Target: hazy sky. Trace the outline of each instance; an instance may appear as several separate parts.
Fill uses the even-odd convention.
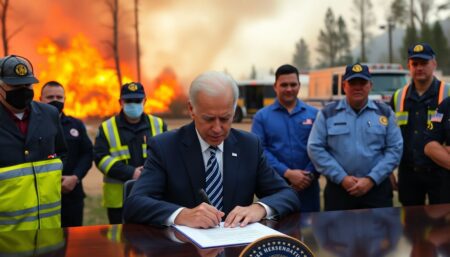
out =
[[[173,65],[180,75],[196,73],[205,68],[220,70],[225,69],[238,79],[250,74],[251,66],[255,65],[260,74],[267,73],[271,68],[275,68],[282,64],[291,62],[296,43],[302,36],[306,41],[313,55],[311,59],[315,61],[316,57],[314,50],[320,28],[322,28],[327,7],[332,7],[336,16],[343,15],[351,31],[353,31],[350,14],[352,13],[352,0],[280,1],[233,1],[218,5],[218,1],[180,1],[176,4],[166,6],[158,11],[157,15],[143,15],[142,33],[144,42],[149,42],[145,49],[144,62],[152,67],[164,64]],[[375,9],[379,15],[379,23],[384,19],[382,14],[389,6],[388,1],[374,0]],[[152,48],[151,44],[158,40],[165,43]],[[373,34],[383,32],[374,27]],[[356,33],[352,41],[356,43]],[[155,28],[152,24],[159,24]]]
[[[149,80],[154,78],[166,67],[172,67],[181,80],[187,83],[200,72],[211,69],[226,70],[237,79],[245,78],[250,74],[251,66],[255,65],[260,75],[285,63],[291,63],[295,45],[301,37],[305,39],[311,50],[311,61],[316,62],[315,48],[319,31],[323,26],[326,9],[331,6],[336,16],[343,15],[352,36],[352,47],[358,44],[358,36],[351,21],[354,10],[352,6],[353,0],[198,0],[140,0],[140,26],[142,54],[142,68],[145,79]],[[105,43],[110,35],[110,17],[104,1],[81,0],[61,1],[44,0],[36,1],[15,0],[11,4],[12,8],[9,26],[11,31],[24,24],[25,26],[12,40],[12,52],[26,55],[41,61],[36,49],[38,44],[44,36],[56,41],[62,48],[67,47],[69,40],[79,34],[85,35],[107,60],[112,61],[109,46]],[[133,67],[134,63],[134,49],[132,0],[123,1],[121,15],[121,57],[123,62]],[[384,23],[391,1],[381,0],[372,0],[377,20],[372,29],[374,35],[382,33],[378,26]],[[439,2],[448,0],[435,0]]]

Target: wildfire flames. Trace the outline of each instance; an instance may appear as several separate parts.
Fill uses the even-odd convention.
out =
[[[80,34],[72,39],[68,48],[63,50],[54,42],[49,39],[42,40],[38,47],[38,53],[46,57],[46,63],[37,67],[37,76],[40,82],[35,89],[36,98],[39,98],[41,88],[44,83],[51,80],[55,80],[64,85],[66,96],[64,111],[67,115],[71,115],[79,118],[96,117],[104,117],[113,115],[119,112],[120,106],[118,101],[120,94],[120,89],[118,83],[115,69],[109,67],[96,48],[92,47],[87,39]],[[166,112],[169,110],[169,104],[184,91],[177,81],[174,73],[169,69],[165,69],[154,82],[149,86],[143,83],[146,89],[147,101],[145,107],[145,113]],[[121,66],[123,75],[122,77],[123,83],[132,82],[131,76],[127,74],[128,66]]]

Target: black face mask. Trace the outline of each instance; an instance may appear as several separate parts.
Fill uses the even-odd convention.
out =
[[[23,109],[27,107],[31,102],[32,101],[34,96],[34,92],[32,89],[24,87],[20,87],[22,88],[10,91],[8,91],[4,90],[6,94],[6,99],[5,97],[6,102],[12,106],[17,109]]]
[[[48,104],[49,104],[57,108],[60,114],[61,112],[62,114],[62,111],[64,107],[64,102],[62,102],[54,100],[54,101],[49,102]]]

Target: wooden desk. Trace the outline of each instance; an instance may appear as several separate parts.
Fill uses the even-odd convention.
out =
[[[421,207],[391,208],[294,214],[287,217],[278,222],[266,221],[266,225],[301,240],[309,246],[316,256],[356,256],[360,257],[371,256],[419,256],[423,257],[434,256],[450,256],[450,204]],[[238,256],[245,246],[202,250],[189,243],[179,243],[170,239],[170,233],[173,237],[173,231],[170,227],[163,229],[139,225],[128,224],[124,225],[106,225],[35,231],[0,232],[0,256],[65,256],[69,257],[138,256],[216,256],[218,252],[222,250],[221,256]]]

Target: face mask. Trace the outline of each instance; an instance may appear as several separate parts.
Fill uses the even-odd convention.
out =
[[[126,103],[128,104],[124,104],[123,110],[125,114],[126,115],[130,118],[136,119],[140,117],[142,115],[143,111],[143,104],[141,103]]]
[[[64,107],[64,102],[56,101],[57,100],[53,101],[52,101],[47,104],[49,104],[57,108],[59,113],[61,113]]]
[[[6,94],[6,99],[5,97],[6,102],[12,106],[17,109],[23,109],[27,107],[31,102],[32,101],[34,96],[34,92],[32,89],[24,87],[20,87],[22,88],[10,91],[8,91],[4,90]]]

